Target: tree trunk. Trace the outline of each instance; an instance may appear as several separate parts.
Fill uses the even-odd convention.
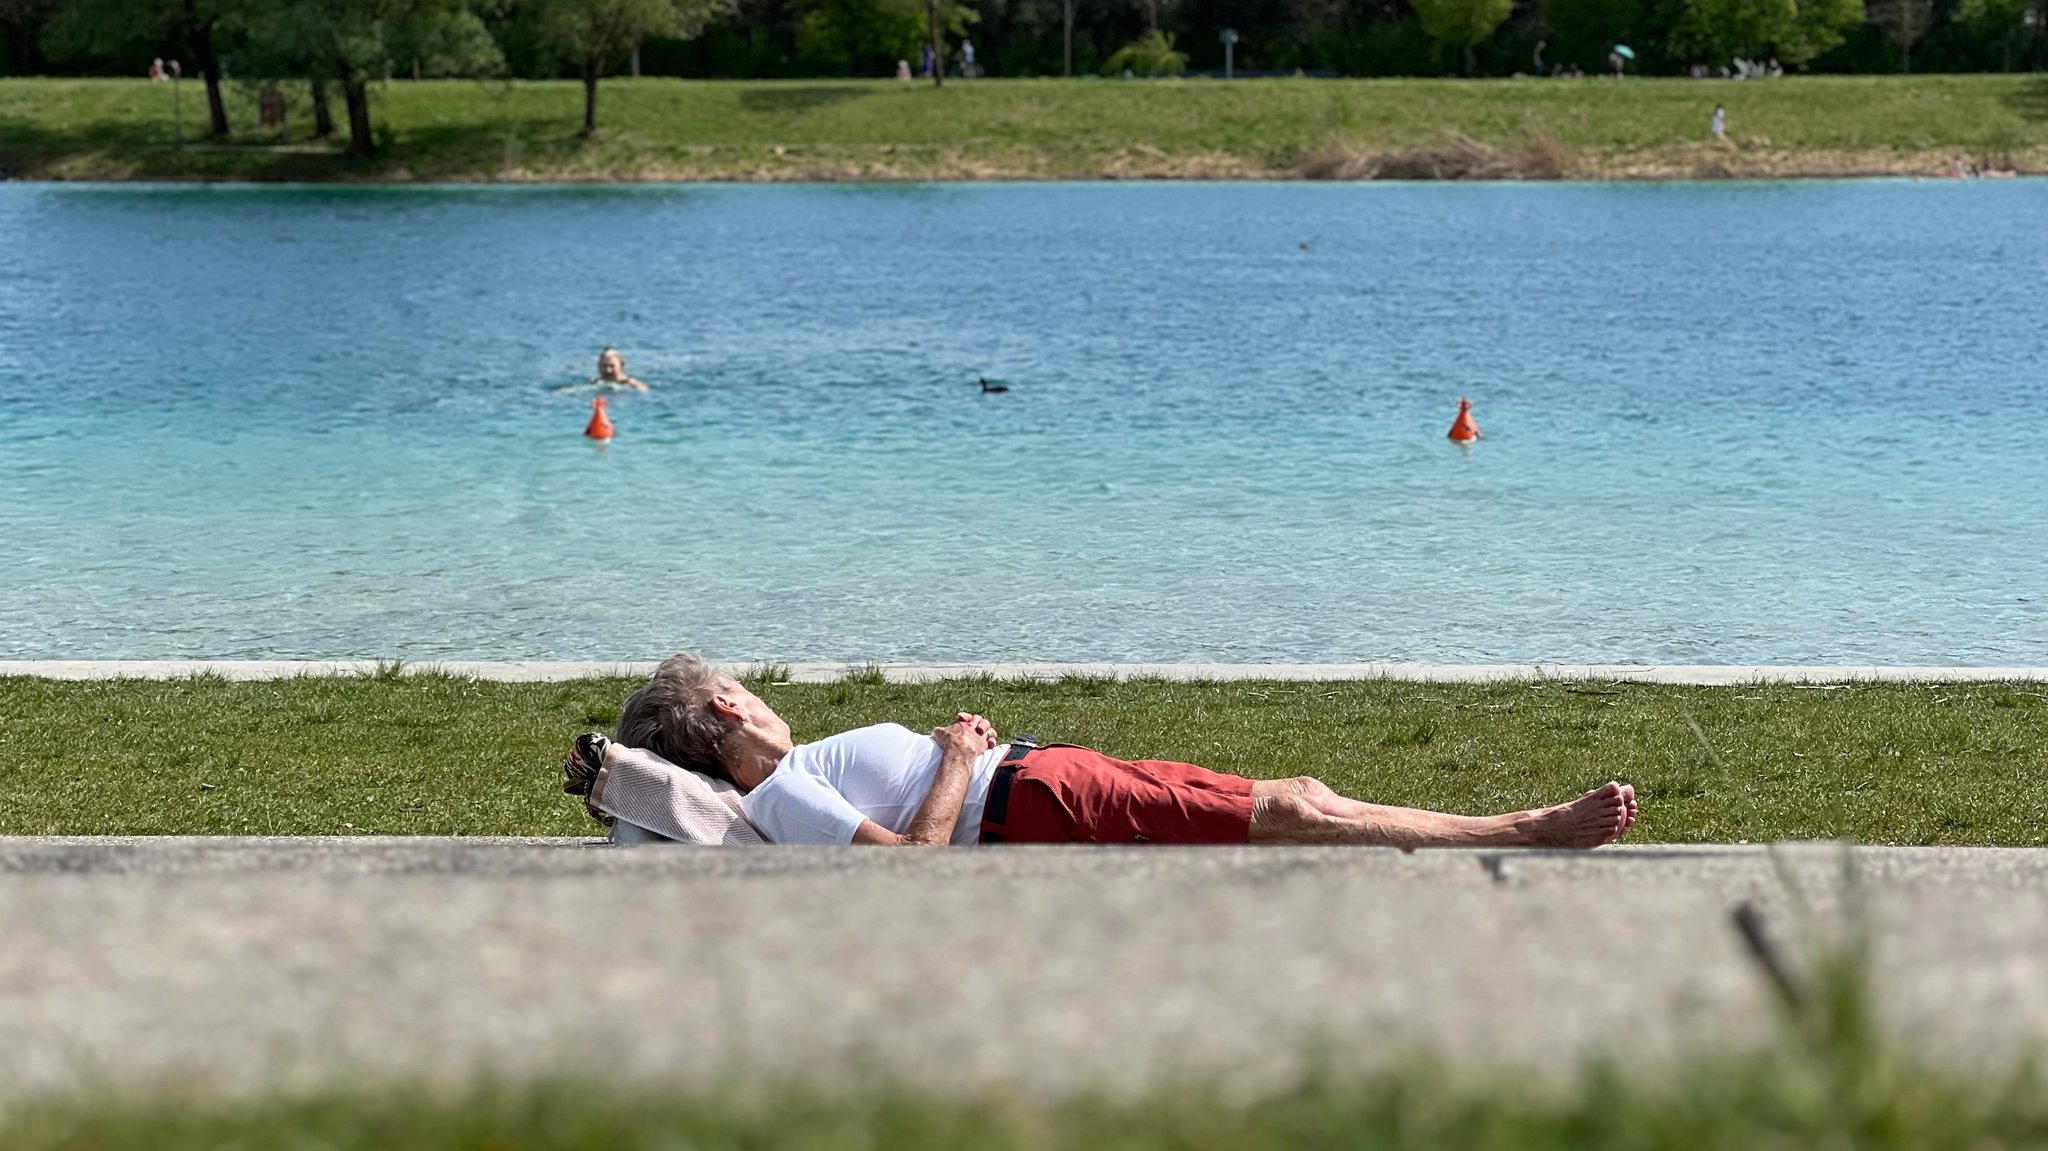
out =
[[[7,49],[5,64],[9,73],[16,76],[36,75],[42,73],[47,62],[39,49],[41,29],[50,14],[38,5],[10,5],[0,2],[0,41]]]
[[[1065,0],[1063,7],[1063,76],[1070,78],[1073,74],[1073,46],[1074,0]]]
[[[602,58],[595,53],[586,55],[583,67],[582,76],[585,93],[584,123],[581,134],[586,138],[594,137],[597,131],[596,114],[598,87],[601,74]]]
[[[319,139],[329,139],[334,133],[334,125],[325,80],[318,78],[310,80],[311,100],[314,117],[314,138]]]
[[[938,0],[927,0],[926,5],[928,32],[928,40],[933,59],[932,76],[935,88],[942,87],[944,67],[943,44],[939,31],[938,14]]]
[[[220,65],[213,46],[213,25],[211,21],[194,24],[187,38],[194,62],[201,70],[207,95],[209,114],[209,137],[223,139],[231,135],[221,90]]]
[[[1474,65],[1474,47],[1468,43],[1463,49],[1462,64],[1463,76],[1469,78],[1473,75]]]
[[[343,89],[350,129],[349,154],[359,157],[370,157],[376,153],[377,148],[372,132],[366,80],[352,78],[343,80]]]

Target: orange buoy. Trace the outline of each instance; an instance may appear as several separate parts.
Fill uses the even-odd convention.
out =
[[[593,413],[583,433],[591,439],[603,441],[613,438],[614,432],[613,426],[606,413],[604,396],[595,396],[592,401]]]
[[[1461,397],[1457,416],[1447,435],[1451,441],[1462,444],[1472,442],[1482,437],[1470,414],[1470,400]]]

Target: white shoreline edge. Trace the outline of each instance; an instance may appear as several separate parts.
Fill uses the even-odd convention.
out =
[[[754,672],[768,666],[787,669],[786,682],[812,684],[832,682],[876,666],[889,682],[908,683],[987,676],[1003,679],[1055,679],[1071,676],[1125,680],[1137,678],[1177,681],[1325,681],[1370,680],[1458,683],[1596,680],[1715,686],[1779,683],[1831,684],[1865,682],[1956,683],[1994,681],[2048,682],[2048,667],[1993,667],[1786,665],[1498,664],[1437,664],[1009,663],[901,664],[728,662],[717,665],[734,674]],[[372,660],[163,660],[129,661],[0,660],[0,675],[63,680],[168,679],[205,675],[245,681],[313,676],[370,675],[389,665]],[[429,661],[401,664],[403,674],[437,673],[498,682],[550,682],[604,676],[645,677],[657,666],[651,661]]]

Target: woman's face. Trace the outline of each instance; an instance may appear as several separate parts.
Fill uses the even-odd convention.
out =
[[[598,363],[598,371],[601,378],[612,380],[620,379],[624,376],[623,359],[617,351],[608,351],[601,354]]]

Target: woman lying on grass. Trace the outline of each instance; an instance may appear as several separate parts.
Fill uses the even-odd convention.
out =
[[[1617,841],[1635,821],[1637,807],[1633,787],[1612,781],[1554,807],[1477,817],[1366,803],[1345,798],[1311,776],[1257,781],[1172,761],[1122,761],[1075,745],[1038,745],[1026,736],[1004,743],[986,719],[966,713],[926,736],[896,724],[875,725],[793,747],[789,727],[764,701],[696,656],[681,653],[663,662],[646,685],[628,697],[616,729],[619,742],[737,786],[746,819],[772,843],[909,845],[991,843],[1346,844],[1400,847],[1519,846],[1590,848]],[[604,762],[605,740],[581,739],[568,767],[572,791],[586,790]]]

